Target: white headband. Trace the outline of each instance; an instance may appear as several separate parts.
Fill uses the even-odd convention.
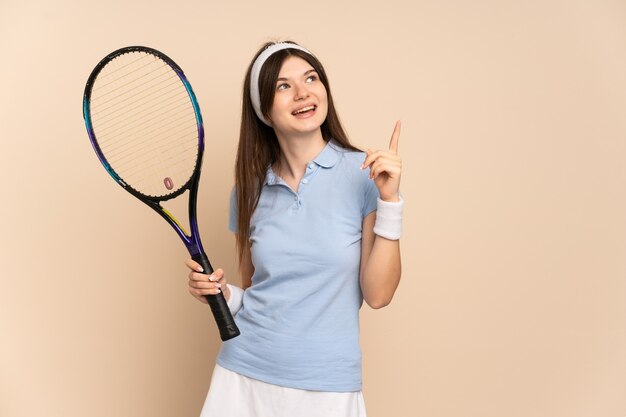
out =
[[[255,112],[259,119],[265,124],[271,127],[271,123],[266,119],[264,117],[261,110],[259,87],[259,75],[264,64],[269,57],[280,50],[289,49],[297,49],[312,55],[307,49],[292,43],[280,42],[271,45],[264,50],[257,58],[252,66],[250,80],[250,95],[252,104]]]

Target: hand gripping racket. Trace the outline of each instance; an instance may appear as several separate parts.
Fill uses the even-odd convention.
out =
[[[160,214],[174,229],[180,237],[194,260],[202,266],[206,275],[214,272],[201,244],[196,217],[196,204],[204,144],[204,133],[201,113],[194,93],[181,68],[163,53],[147,47],[133,46],[114,51],[99,62],[89,77],[84,92],[83,113],[89,138],[99,159],[113,179],[126,190]],[[222,293],[206,296],[218,326],[222,341],[236,337],[239,332]],[[169,212],[160,203],[180,196],[188,190],[188,208],[190,232],[186,231],[179,221]]]

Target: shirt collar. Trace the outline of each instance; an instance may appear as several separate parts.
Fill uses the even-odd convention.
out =
[[[270,164],[267,169],[265,178],[264,183],[264,185],[274,185],[279,183],[280,182],[280,178],[275,174]]]
[[[339,158],[340,151],[338,145],[332,141],[326,143],[324,148],[312,162],[323,168],[330,168],[334,166],[337,162]],[[264,184],[267,185],[274,185],[282,182],[279,176],[275,174],[270,164],[267,169]]]
[[[335,165],[339,158],[339,150],[334,142],[329,141],[324,148],[313,161],[318,165],[324,168],[330,168]]]

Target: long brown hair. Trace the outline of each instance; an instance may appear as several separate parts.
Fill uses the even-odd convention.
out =
[[[278,161],[280,156],[280,148],[274,129],[264,124],[255,114],[250,97],[250,89],[251,69],[256,59],[265,49],[274,43],[270,42],[265,44],[256,54],[248,68],[243,88],[243,97],[240,135],[235,168],[235,183],[237,207],[237,231],[236,235],[237,249],[240,264],[244,263],[249,243],[250,223],[251,217],[258,203],[268,167]],[[345,149],[359,151],[349,141],[336,112],[326,74],[322,65],[317,58],[301,50],[289,48],[278,51],[270,56],[264,64],[259,74],[259,90],[261,110],[265,118],[269,120],[269,113],[273,103],[276,83],[282,63],[290,56],[296,56],[308,62],[316,71],[327,92],[328,110],[326,118],[321,127],[322,136],[326,142],[332,140]]]

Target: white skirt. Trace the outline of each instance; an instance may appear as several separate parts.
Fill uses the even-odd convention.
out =
[[[216,365],[213,373],[209,391],[201,413],[201,417],[367,417],[362,392],[334,392],[312,391],[283,387],[252,379]]]

